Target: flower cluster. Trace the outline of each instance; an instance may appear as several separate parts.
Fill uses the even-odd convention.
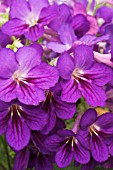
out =
[[[52,0],[2,0],[0,6],[0,135],[5,134],[7,143],[16,154],[14,164],[14,170],[24,170],[27,168],[35,168],[35,170],[52,170],[55,163],[60,168],[64,168],[70,165],[74,159],[74,166],[81,166],[81,170],[92,170],[97,166],[102,166],[105,168],[113,168],[113,88],[113,4],[112,0],[103,1],[72,0],[68,1]],[[68,125],[74,118],[73,127]],[[102,113],[97,110],[103,108]]]

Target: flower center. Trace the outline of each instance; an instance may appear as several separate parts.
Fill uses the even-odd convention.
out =
[[[21,107],[16,104],[14,104],[10,107],[10,112],[12,117],[15,113],[16,114],[19,116],[22,114],[20,113],[22,109]]]
[[[32,27],[36,25],[38,21],[38,20],[32,13],[28,16],[27,20],[27,24],[30,26],[28,27]]]
[[[26,83],[26,78],[25,80],[26,73],[19,70],[15,71],[12,77],[14,81],[18,84],[20,84],[22,82]]]
[[[89,129],[90,134],[93,135],[94,134],[98,136],[98,131],[100,130],[100,126],[99,128],[98,126],[93,124],[93,125],[90,126]]]
[[[81,80],[79,79],[85,79],[83,77],[84,73],[83,70],[77,68],[73,70],[75,71],[72,72],[72,77],[77,81]]]

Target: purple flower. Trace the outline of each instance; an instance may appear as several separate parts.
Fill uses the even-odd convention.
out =
[[[14,163],[14,170],[25,170],[27,168],[31,168],[31,170],[34,166],[35,168],[35,170],[51,170],[53,169],[53,165],[52,164],[54,161],[54,153],[51,153],[51,152],[47,150],[47,146],[43,144],[45,143],[43,142],[46,138],[46,136],[43,136],[38,133],[35,132],[32,134],[33,138],[31,137],[32,138],[29,143],[29,145],[28,145],[22,150],[16,153],[16,155]]]
[[[58,83],[55,87],[50,89],[52,91],[47,91],[46,94],[46,99],[41,105],[42,108],[47,112],[49,116],[48,117],[48,122],[42,131],[43,134],[47,134],[54,128],[56,121],[56,117],[60,118],[61,119],[67,119],[65,120],[71,119],[74,115],[76,111],[76,105],[73,103],[68,103],[61,100],[60,95],[60,93],[58,96],[58,91],[60,91],[60,88],[59,90],[55,90],[58,88],[59,84]]]
[[[1,134],[6,133],[6,139],[9,145],[15,150],[20,150],[24,148],[28,143],[30,139],[30,130],[42,130],[44,126],[45,126],[47,122],[48,116],[43,110],[39,109],[35,106],[30,106],[24,105],[18,102],[14,102],[6,103],[2,101],[0,101],[0,135],[3,135]]]
[[[50,148],[50,151],[56,151],[55,160],[58,167],[63,168],[67,167],[72,161],[72,157],[73,158],[78,162],[82,164],[89,162],[90,158],[90,153],[88,149],[87,143],[85,143],[83,138],[81,136],[77,135],[75,135],[75,133],[69,130],[61,130],[57,133],[60,135],[55,134],[48,137],[45,143],[48,147],[49,150]]]
[[[82,95],[84,96],[88,104],[89,104],[95,107],[98,106],[103,106],[105,105],[106,95],[102,87],[112,79],[113,75],[113,73],[111,69],[107,66],[103,64],[98,63],[94,60],[94,56],[92,48],[88,46],[84,45],[79,45],[81,46],[77,46],[74,53],[74,57],[72,57],[67,53],[66,52],[62,54],[59,58],[57,65],[60,75],[63,78],[61,82],[62,90],[61,98],[63,101],[70,102],[76,102],[80,97],[81,99]]]
[[[98,162],[103,162],[107,160],[109,156],[109,152],[107,143],[111,141],[110,138],[113,137],[113,114],[111,113],[106,113],[100,116],[97,116],[97,114],[95,110],[93,109],[88,109],[84,114],[81,119],[80,124],[80,126],[81,130],[79,132],[85,139],[89,141],[90,145],[91,153],[94,159]],[[107,142],[106,144],[106,140],[108,140]]]
[[[11,36],[14,35],[12,36],[16,35],[19,36],[24,34],[26,38],[32,40],[32,41],[36,41],[37,39],[43,35],[44,31],[44,26],[46,25],[55,18],[58,14],[57,6],[56,5],[50,6],[47,0],[27,0],[29,1],[23,0],[14,0],[11,6],[10,12],[10,16],[11,20],[5,23],[2,28],[4,32],[5,33]]]
[[[0,100],[4,101],[9,102],[14,99],[18,98],[19,101],[25,104],[34,105],[38,105],[41,101],[45,100],[45,95],[44,91],[55,85],[55,83],[57,83],[59,77],[58,74],[57,70],[53,67],[48,65],[47,63],[41,62],[42,52],[42,48],[38,45],[34,48],[33,46],[29,47],[23,47],[18,50],[16,54],[12,51],[9,49],[1,49],[0,54],[0,69],[1,67],[0,76],[0,85],[1,83],[0,90]]]
[[[56,52],[61,53],[70,49],[74,43],[75,40],[77,39],[74,33],[74,31],[70,25],[68,24],[64,24],[59,28],[58,32],[59,38],[60,39],[54,42],[49,42],[47,45],[48,48],[51,49]]]

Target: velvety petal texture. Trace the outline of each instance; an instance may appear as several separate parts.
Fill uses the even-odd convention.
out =
[[[39,0],[27,0],[29,1],[23,0],[15,0],[17,1],[13,1],[10,11],[10,20],[4,24],[2,28],[3,32],[11,36],[15,36],[14,35],[18,36],[25,35],[26,38],[31,40],[34,41],[35,41],[43,35],[44,31],[44,26],[46,25],[55,18],[57,17],[58,13],[57,7],[56,5],[52,5],[50,6],[47,0],[42,0],[40,3]],[[40,5],[37,5],[38,4]]]
[[[56,68],[47,64],[48,63],[41,62],[42,49],[39,45],[35,45],[36,49],[35,49],[33,45],[30,47],[23,47],[18,50],[16,54],[14,54],[11,50],[7,49],[2,49],[3,53],[1,55],[1,66],[4,70],[4,74],[3,75],[3,71],[0,76],[0,82],[2,86],[0,88],[0,99],[9,102],[13,99],[18,98],[20,102],[25,103],[23,104],[38,105],[41,101],[45,100],[45,94],[43,90],[48,89],[56,84],[59,78],[58,72]],[[5,58],[8,54],[10,56],[6,58],[6,61]],[[13,63],[13,67],[11,67],[12,62]],[[5,72],[9,72],[6,75]],[[4,61],[5,65],[3,63]]]
[[[113,73],[112,69],[107,66],[103,64],[98,63],[95,61],[93,52],[92,48],[86,45],[81,45],[77,46],[74,52],[74,57],[66,53],[63,53],[59,58],[57,64],[58,70],[63,80],[61,80],[62,91],[61,98],[63,101],[70,102],[76,102],[83,95],[89,105],[91,105],[95,107],[100,106],[105,106],[105,101],[107,97],[104,90],[103,91],[103,86],[109,82],[113,77]]]

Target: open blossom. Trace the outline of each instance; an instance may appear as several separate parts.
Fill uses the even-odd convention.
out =
[[[47,0],[27,0],[29,1],[23,0],[14,0],[11,6],[10,12],[10,16],[11,20],[10,20],[6,23],[3,26],[3,32],[11,36],[14,35],[12,36],[16,35],[19,36],[24,34],[26,38],[32,40],[32,41],[36,41],[37,39],[43,35],[44,31],[44,26],[48,24],[51,21],[58,15],[58,11],[56,5],[50,6]]]
[[[88,109],[84,114],[81,119],[80,123],[80,127],[81,131],[79,131],[79,135],[80,133],[85,139],[89,141],[90,145],[91,153],[94,159],[98,162],[103,162],[107,160],[109,156],[109,152],[111,154],[113,154],[113,150],[109,151],[111,150],[109,149],[111,145],[110,145],[113,140],[113,114],[109,112],[98,116],[95,110],[93,109]]]
[[[6,133],[6,139],[9,145],[15,150],[20,150],[24,148],[28,143],[30,139],[30,131],[32,130],[36,130],[38,131],[43,129],[43,128],[46,124],[48,119],[48,115],[42,110],[38,108],[38,110],[36,106],[30,106],[24,105],[21,103],[15,101],[13,102],[8,103],[1,101],[0,102],[0,135],[3,135],[1,134]]]
[[[58,82],[55,86],[56,87],[51,88],[49,92],[48,90],[46,93],[46,99],[43,103],[42,101],[41,107],[46,111],[44,112],[47,112],[49,116],[48,117],[48,122],[44,128],[41,132],[41,133],[46,134],[47,134],[54,128],[57,118],[57,117],[61,119],[65,119],[67,120],[72,118],[76,112],[76,105],[73,103],[68,103],[61,100],[60,96],[61,90],[61,88]]]
[[[73,158],[78,162],[84,164],[89,162],[90,158],[90,151],[89,153],[87,142],[85,143],[82,137],[77,135],[73,132],[70,130],[61,130],[57,133],[59,134],[55,134],[48,137],[45,143],[48,147],[49,150],[50,148],[50,151],[56,151],[55,160],[58,166],[58,167],[62,168],[66,167],[72,162],[72,158]]]
[[[113,78],[113,73],[111,69],[107,66],[103,64],[98,63],[94,60],[94,56],[92,48],[85,45],[80,45],[76,47],[74,54],[74,58],[72,57],[67,53],[66,52],[62,54],[59,58],[57,65],[60,75],[62,78],[61,82],[62,90],[61,98],[63,101],[70,102],[76,102],[83,95],[87,102],[89,104],[95,107],[98,106],[103,106],[105,105],[106,95],[102,87],[107,83]]]
[[[0,69],[1,67],[0,74],[0,85],[1,83],[0,90],[0,100],[4,101],[9,102],[14,99],[18,98],[19,101],[25,104],[34,105],[38,105],[41,101],[45,100],[45,90],[49,89],[49,88],[54,86],[57,82],[59,77],[56,68],[53,67],[48,65],[47,63],[41,62],[42,52],[43,52],[41,47],[37,45],[35,50],[34,46],[30,47],[23,47],[18,50],[16,54],[12,51],[9,49],[1,49],[0,54]]]

